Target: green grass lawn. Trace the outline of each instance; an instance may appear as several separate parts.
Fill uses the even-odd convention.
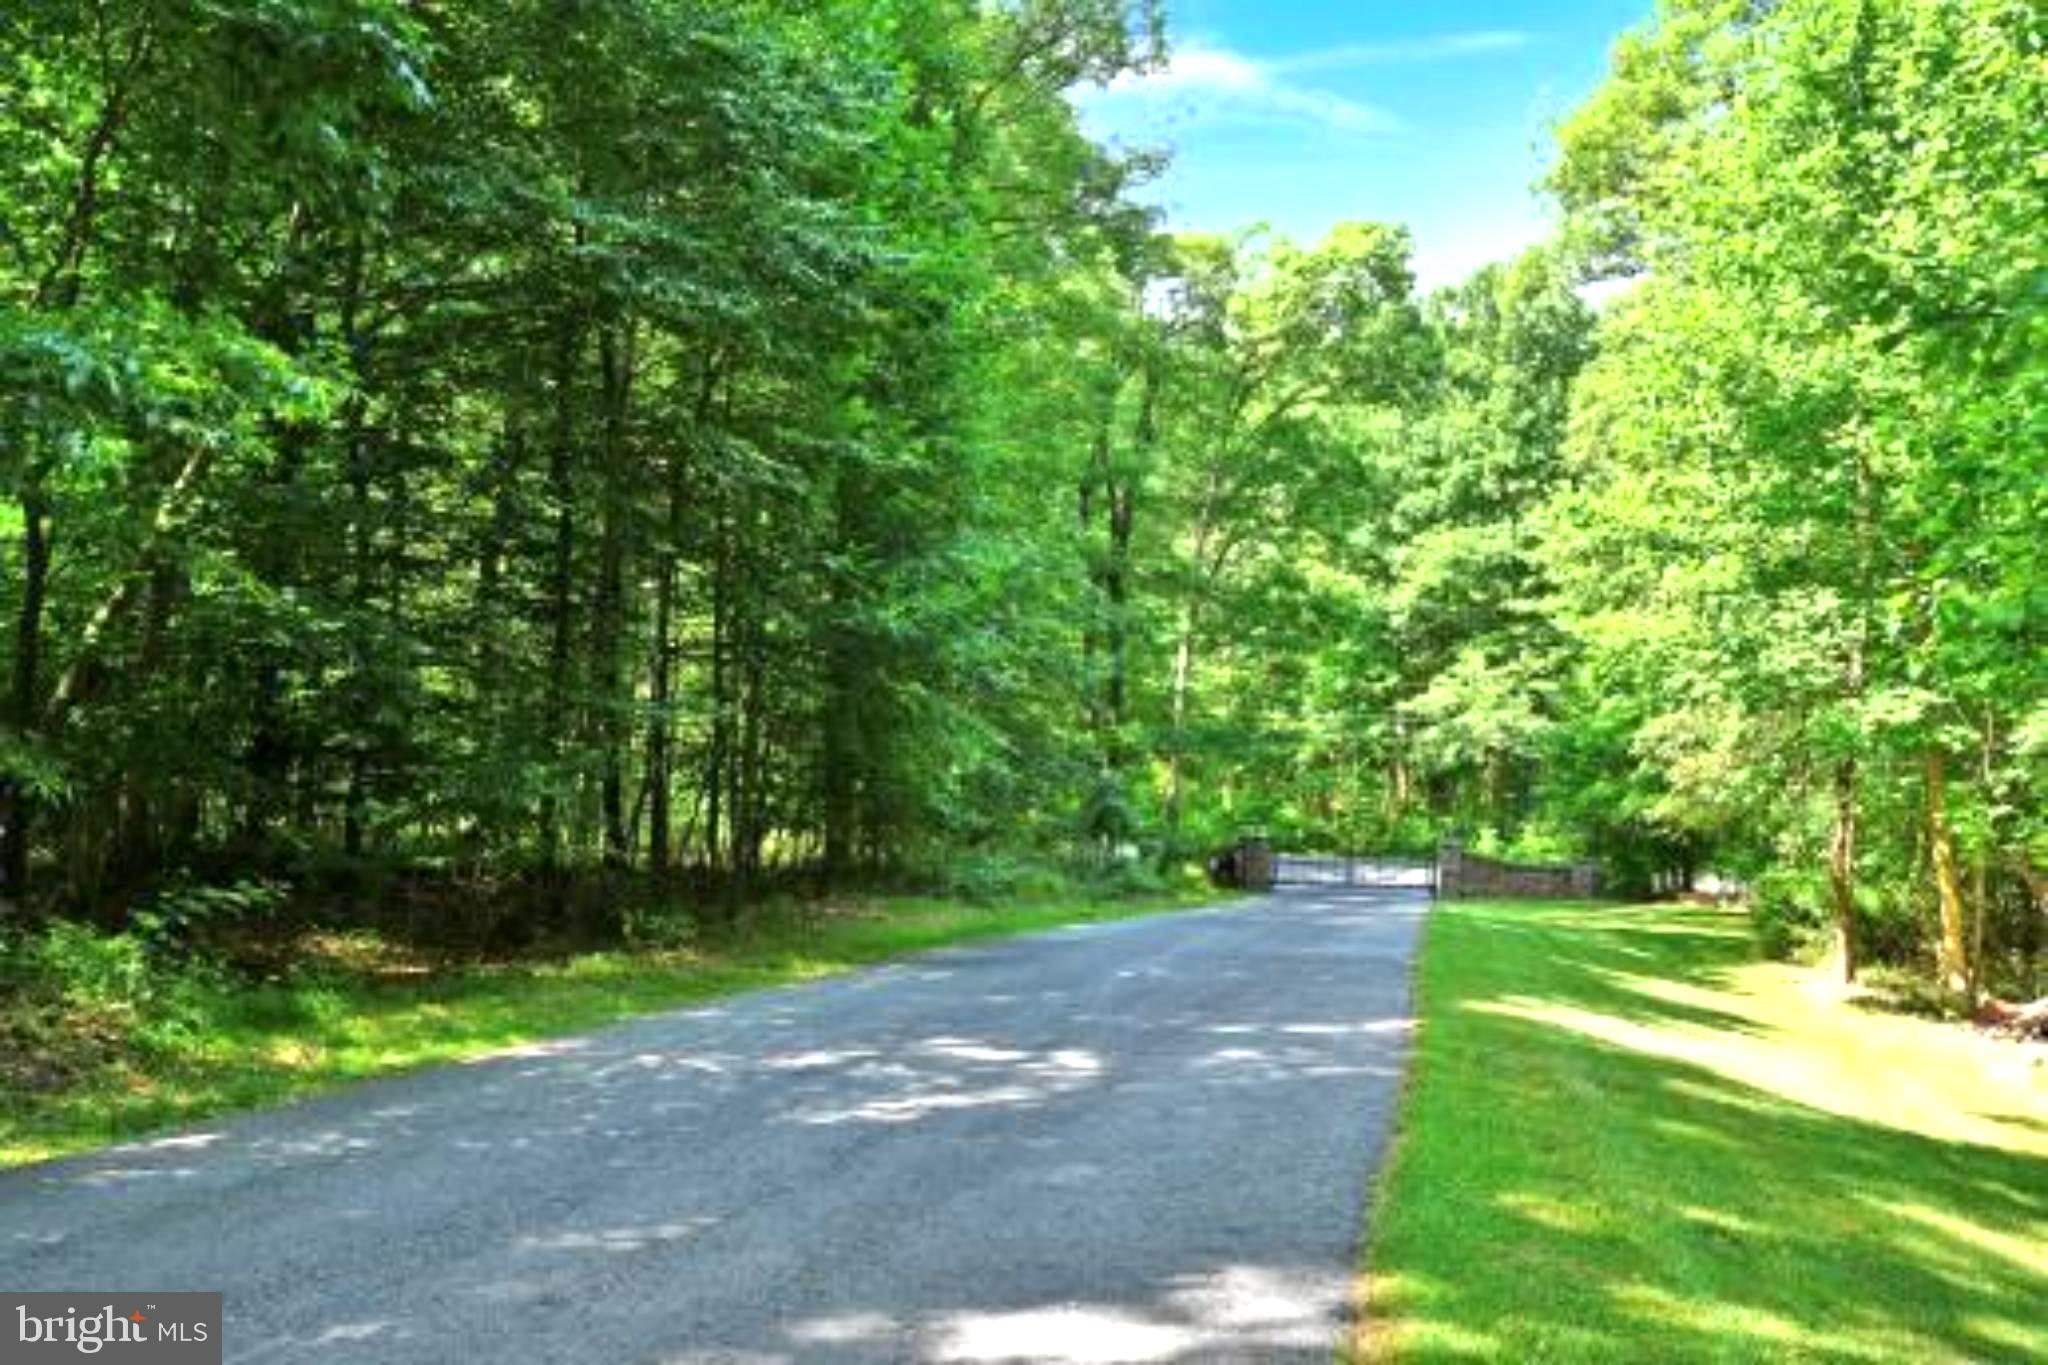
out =
[[[309,969],[285,984],[185,987],[176,1018],[122,1018],[76,1021],[67,1026],[147,1038],[147,1046],[125,1045],[55,1088],[0,1084],[0,1168],[48,1159],[220,1113],[283,1101],[351,1081],[459,1059],[727,994],[816,978],[934,947],[1218,902],[1228,894],[1193,887],[1183,892],[1126,898],[1069,897],[981,907],[933,899],[894,898],[866,903],[848,912],[765,915],[752,918],[749,930],[700,947],[660,952],[599,952],[558,960],[435,969],[370,941],[344,939],[310,946]]]
[[[2039,1048],[1985,1039],[1959,1027],[1859,1009],[1796,967],[1754,961],[1742,917],[1704,909],[1446,902],[1429,924],[1418,984],[1422,1026],[1399,1138],[1377,1203],[1365,1277],[1366,1321],[1357,1352],[1367,1361],[1723,1361],[1960,1362],[2048,1360],[2048,1064]]]

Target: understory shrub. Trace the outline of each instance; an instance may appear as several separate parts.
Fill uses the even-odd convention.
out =
[[[1757,879],[1749,906],[1752,931],[1762,956],[1774,960],[1803,959],[1819,955],[1827,935],[1825,888],[1819,875],[1803,869],[1774,868]]]

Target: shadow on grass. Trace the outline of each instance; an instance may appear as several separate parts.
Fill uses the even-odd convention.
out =
[[[1678,1024],[1753,1035],[1766,1031],[1756,1020],[1706,1002],[1704,998],[1727,987],[1736,968],[1746,959],[1750,937],[1742,922],[1725,911],[1660,911],[1652,923],[1640,912],[1615,908],[1553,909],[1533,919],[1519,907],[1482,903],[1454,906],[1452,931],[1482,930],[1492,946],[1513,945],[1508,953],[1489,952],[1469,962],[1470,986],[1459,993],[1466,1002],[1522,996],[1532,983],[1542,983],[1542,997],[1640,1024]]]
[[[1792,1099],[1802,1072],[1788,1071],[1784,1090],[1762,1089],[1697,1060],[1628,1044],[1633,1036],[1711,1045],[1707,1030],[1738,1031],[1752,1060],[1779,1039],[1753,1019],[1694,1001],[1690,992],[1723,984],[1748,955],[1740,928],[1714,912],[1563,911],[1480,905],[1438,917],[1424,971],[1425,1027],[1402,1140],[1375,1226],[1366,1357],[1411,1360],[1690,1360],[1943,1361],[2040,1360],[2048,1350],[2048,1161],[2022,1150],[1939,1141]]]
[[[1981,1116],[1993,1122],[2035,1133],[2048,1134],[2048,1122],[2038,1117],[1998,1112],[1983,1112]]]

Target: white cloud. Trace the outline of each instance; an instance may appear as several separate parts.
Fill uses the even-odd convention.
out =
[[[1223,47],[1194,42],[1176,51],[1163,69],[1141,75],[1126,73],[1106,86],[1076,91],[1076,102],[1099,131],[1156,137],[1171,128],[1197,124],[1296,121],[1356,135],[1400,131],[1402,121],[1384,110],[1292,78],[1300,73],[1456,59],[1519,49],[1534,41],[1529,33],[1506,29],[1455,32],[1382,42],[1340,45],[1271,59],[1255,58]]]
[[[1282,72],[1322,70],[1371,65],[1403,65],[1514,50],[1529,46],[1533,36],[1520,30],[1480,30],[1374,43],[1345,44],[1294,55],[1270,63],[1270,69]]]
[[[1397,130],[1401,122],[1386,112],[1326,90],[1296,84],[1281,77],[1282,64],[1263,62],[1224,48],[1193,45],[1177,50],[1163,69],[1142,75],[1124,74],[1106,86],[1076,92],[1075,100],[1092,126],[1101,131],[1158,134],[1173,125],[1214,122],[1301,121],[1348,133],[1376,133]]]
[[[1267,83],[1265,71],[1255,61],[1225,49],[1190,47],[1175,51],[1165,69],[1148,74],[1124,73],[1107,88],[1113,93],[1165,93],[1186,89],[1204,89],[1243,92],[1261,90]]]
[[[1413,264],[1418,287],[1425,291],[1457,283],[1488,263],[1508,261],[1554,231],[1545,209],[1531,198],[1520,204],[1483,217],[1475,216],[1462,223],[1419,238]]]

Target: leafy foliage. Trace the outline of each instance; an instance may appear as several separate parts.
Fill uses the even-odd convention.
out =
[[[350,922],[461,901],[494,941],[574,935],[679,940],[772,890],[902,880],[990,895],[1080,868],[1138,884],[1252,828],[1304,844],[1427,848],[1446,827],[1524,855],[1594,854],[1620,886],[1676,886],[1707,865],[1756,885],[1781,926],[1831,923],[1843,953],[1918,957],[1961,990],[2035,970],[2041,888],[2043,370],[2040,15],[2020,0],[1668,0],[1561,133],[1559,240],[1419,297],[1403,228],[1345,223],[1320,241],[1162,234],[1129,194],[1161,161],[1088,143],[1065,96],[1164,59],[1161,6],[1124,0],[400,4],[25,0],[0,21],[0,613],[0,884],[14,913],[84,916],[115,932],[204,886],[280,886]],[[1596,317],[1580,286],[1601,275],[1637,283]]]

